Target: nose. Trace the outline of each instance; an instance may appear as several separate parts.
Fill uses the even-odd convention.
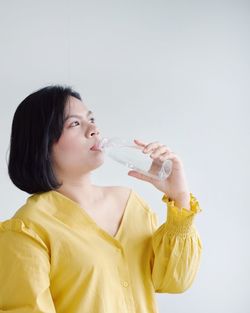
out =
[[[96,125],[92,125],[94,126],[89,130],[88,137],[97,136],[100,134],[100,133]]]

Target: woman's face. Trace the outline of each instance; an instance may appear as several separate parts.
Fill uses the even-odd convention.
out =
[[[57,143],[53,144],[52,149],[52,154],[53,164],[56,175],[63,177],[77,177],[80,175],[85,174],[98,167],[103,163],[103,152],[99,151],[90,150],[95,143],[100,140],[99,132],[95,123],[94,116],[81,101],[74,97],[70,97],[65,107],[65,119],[63,131]]]

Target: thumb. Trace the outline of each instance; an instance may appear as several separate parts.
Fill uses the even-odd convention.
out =
[[[134,177],[140,180],[146,181],[150,183],[152,183],[153,179],[152,178],[145,175],[136,171],[132,170],[133,171],[129,171],[128,174],[129,176]]]

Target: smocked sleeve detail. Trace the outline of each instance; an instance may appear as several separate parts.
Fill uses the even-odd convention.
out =
[[[203,210],[200,207],[199,203],[192,193],[190,193],[190,210],[185,208],[178,208],[173,200],[171,200],[165,195],[162,197],[162,201],[167,204],[167,218],[165,223],[158,227],[157,217],[155,213],[152,214],[152,229],[153,233],[152,238],[153,255],[152,270],[152,280],[156,292],[177,293],[183,292],[191,286],[197,274],[200,263],[202,248],[202,243],[199,235],[194,225],[194,219],[195,215]]]
[[[179,208],[175,205],[175,201],[170,199],[164,194],[162,198],[162,201],[167,204],[167,220],[165,224],[164,225],[165,230],[168,234],[170,236],[177,235],[177,234],[185,236],[194,232],[194,230],[192,227],[196,214],[202,211],[202,209],[201,209],[198,201],[192,193],[190,193],[190,210],[185,208]]]

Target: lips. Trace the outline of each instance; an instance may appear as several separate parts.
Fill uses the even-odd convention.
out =
[[[99,142],[99,141],[98,141],[89,149],[92,150],[101,150],[98,148]]]

